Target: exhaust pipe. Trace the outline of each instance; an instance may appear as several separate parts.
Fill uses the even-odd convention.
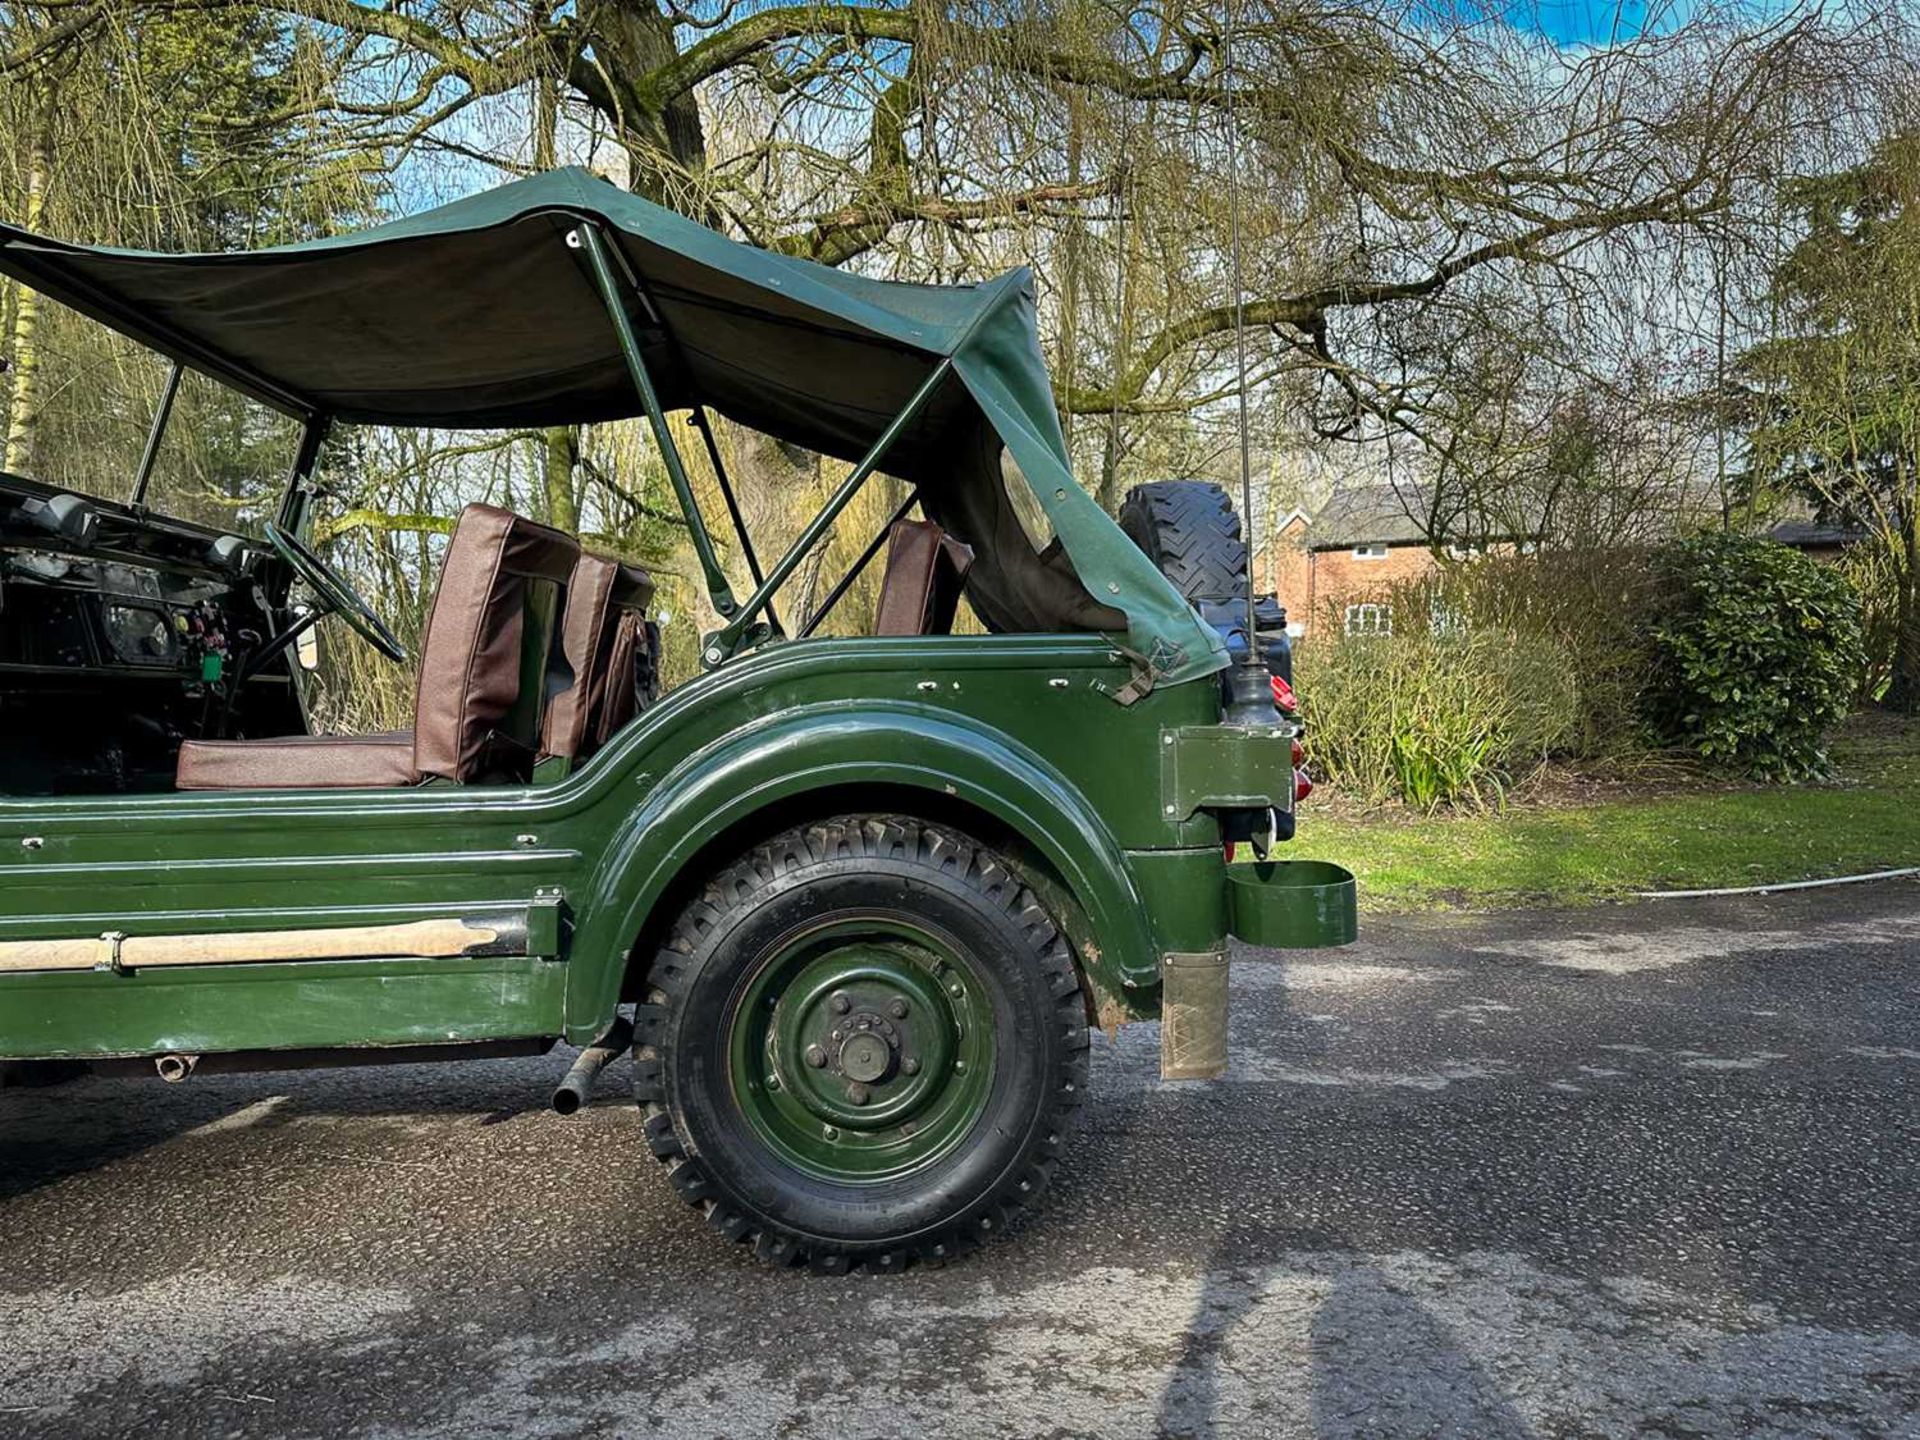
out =
[[[623,1051],[632,1045],[634,1030],[632,1018],[617,1014],[614,1022],[591,1046],[582,1051],[553,1095],[551,1101],[552,1109],[560,1115],[573,1115],[582,1108],[599,1073]]]
[[[191,1075],[196,1067],[199,1055],[168,1054],[157,1058],[154,1063],[157,1075],[164,1081],[170,1083],[180,1083]]]

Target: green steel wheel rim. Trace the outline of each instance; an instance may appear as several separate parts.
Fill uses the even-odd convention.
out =
[[[935,927],[891,913],[840,919],[785,936],[755,963],[729,1013],[726,1036],[730,1086],[735,1104],[753,1134],[786,1164],[820,1181],[865,1185],[898,1179],[934,1165],[961,1145],[983,1115],[993,1086],[996,1054],[992,994],[962,948]]]

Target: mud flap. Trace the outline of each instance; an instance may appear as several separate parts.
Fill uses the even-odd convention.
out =
[[[1216,1078],[1227,1069],[1228,955],[1224,948],[1217,951],[1165,955],[1162,968],[1163,982],[1161,1027],[1163,1080],[1192,1080]]]

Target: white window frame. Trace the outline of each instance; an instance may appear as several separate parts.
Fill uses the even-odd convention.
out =
[[[1392,604],[1381,602],[1355,602],[1345,606],[1344,631],[1347,636],[1378,635],[1392,635]]]
[[[1357,560],[1384,560],[1388,558],[1390,551],[1390,546],[1382,543],[1376,544],[1356,545],[1352,551],[1352,557]]]

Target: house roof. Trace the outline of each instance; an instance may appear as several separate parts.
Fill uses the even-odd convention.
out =
[[[1429,541],[1424,525],[1414,519],[1399,491],[1392,485],[1382,484],[1338,489],[1318,511],[1309,524],[1309,548],[1315,550],[1337,549],[1367,544],[1426,545]]]
[[[1808,519],[1792,519],[1779,522],[1767,530],[1768,537],[1781,543],[1802,548],[1838,547],[1857,543],[1867,538],[1867,532],[1859,527],[1819,523]]]

